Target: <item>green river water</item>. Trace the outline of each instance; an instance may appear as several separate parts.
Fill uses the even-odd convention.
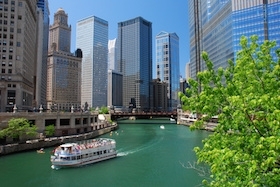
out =
[[[133,121],[127,120],[119,122],[119,129],[111,134],[102,135],[101,137],[106,137],[115,139],[117,143],[117,150],[118,154],[117,158],[77,168],[72,168],[55,170],[51,169],[50,153],[54,148],[45,148],[45,154],[39,154],[35,151],[14,154],[0,157],[0,187],[86,187],[147,187],[191,187],[200,186],[202,179],[195,170],[185,168],[182,164],[192,163],[197,160],[193,151],[193,147],[202,145],[202,140],[210,134],[210,132],[204,131],[190,131],[188,127],[169,122],[169,120],[157,119],[152,120],[137,120]],[[159,125],[164,125],[166,129],[161,129]]]

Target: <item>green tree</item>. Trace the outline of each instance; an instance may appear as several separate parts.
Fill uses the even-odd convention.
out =
[[[200,128],[205,125],[205,121],[213,116],[218,115],[219,122],[214,132],[207,138],[203,142],[203,147],[194,149],[198,157],[198,162],[205,163],[210,166],[211,170],[210,180],[204,180],[203,184],[207,186],[235,186],[280,186],[280,77],[280,50],[275,51],[278,57],[277,61],[273,61],[272,55],[276,42],[266,41],[260,45],[257,44],[258,38],[252,35],[249,42],[246,37],[242,37],[240,44],[242,49],[238,52],[235,65],[231,60],[226,69],[220,68],[215,72],[213,68],[213,64],[209,59],[207,53],[203,52],[202,57],[206,63],[207,69],[197,75],[199,81],[189,80],[191,87],[186,90],[189,97],[180,92],[179,95],[183,103],[183,109],[195,112],[200,116],[199,120],[193,124],[192,128]],[[201,85],[201,92],[198,91]]]
[[[36,135],[37,135],[37,128],[35,125],[31,125],[27,119],[23,118],[13,118],[8,121],[8,127],[0,131],[0,137],[9,137],[13,138],[18,139],[20,136],[25,135],[33,137]]]
[[[55,132],[55,127],[52,123],[52,125],[49,125],[45,127],[45,132],[46,136],[49,136],[47,137],[52,136],[53,136]]]
[[[102,106],[99,111],[101,114],[109,114],[109,110],[108,107]]]

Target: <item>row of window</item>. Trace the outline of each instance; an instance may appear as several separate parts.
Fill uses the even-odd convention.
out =
[[[6,60],[4,59],[6,59],[6,55],[4,54],[1,55],[0,53],[0,59]],[[7,59],[12,60],[13,59],[13,55],[9,55],[9,58]],[[18,54],[16,57],[16,60],[20,60],[20,56]],[[2,55],[2,59],[1,57]],[[3,64],[3,63],[2,62],[2,64]]]
[[[5,40],[2,41],[0,38],[0,45],[4,44],[2,45],[5,46],[7,45],[7,41]],[[19,47],[21,47],[21,42],[17,42],[16,46]],[[9,45],[12,46],[13,46],[13,41],[9,41]]]
[[[0,52],[7,52],[7,51],[6,47],[1,48],[0,46]],[[11,46],[9,49],[9,52],[13,53],[11,52],[13,52],[13,48]]]
[[[2,3],[7,4],[8,4],[9,0],[0,0],[0,4],[4,4]],[[11,5],[15,5],[15,1],[11,1]],[[20,1],[21,5],[22,7],[22,3]]]
[[[3,13],[5,14],[1,13],[0,14],[0,18],[3,18],[1,17],[6,18],[8,19],[8,13]],[[11,19],[14,19],[15,17],[14,13],[13,15],[12,13],[10,16]],[[22,15],[18,15],[18,20],[22,20]],[[0,7],[1,7],[1,6],[0,5]]]
[[[2,68],[1,73],[4,74],[6,73],[6,69]],[[12,74],[12,69],[8,69],[8,73],[7,71],[8,74]]]

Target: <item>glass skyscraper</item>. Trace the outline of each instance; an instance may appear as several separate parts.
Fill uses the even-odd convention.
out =
[[[210,59],[213,61],[215,70],[219,67],[226,67],[229,59],[233,60],[240,47],[239,45],[241,36],[244,35],[248,37],[252,35],[258,35],[260,44],[265,40],[276,40],[278,49],[280,45],[280,0],[252,0],[248,1],[240,0],[207,0],[207,3],[201,0],[193,0],[188,1],[190,30],[190,61],[191,77],[196,78],[197,72],[202,71],[206,68],[200,57],[202,51],[206,51],[209,55]]]
[[[83,53],[82,70],[82,74],[81,101],[83,106],[87,102],[89,107],[98,107],[107,106],[107,87],[108,65],[108,22],[102,19],[95,16],[92,16],[81,20],[77,22],[76,33],[76,47],[81,49]]]
[[[159,79],[164,82],[167,83],[167,88],[168,108],[169,110],[176,109],[178,104],[178,95],[180,78],[179,71],[179,38],[176,33],[174,33],[160,32],[156,37],[156,57],[157,75],[157,79]]]
[[[123,73],[123,106],[127,107],[136,108],[143,110],[150,110],[150,102],[151,96],[150,85],[152,81],[152,23],[146,20],[141,17],[138,17],[133,19],[118,23],[118,44],[117,67],[118,72]]]
[[[37,70],[37,79],[38,79],[36,83],[36,93],[35,95],[37,107],[42,104],[43,107],[46,108],[47,102],[46,102],[47,82],[47,67],[48,49],[49,29],[49,13],[50,15],[48,4],[48,0],[38,0],[37,3],[38,8],[41,9],[42,13],[43,22],[42,23],[42,28],[38,28],[38,30],[42,29],[42,37],[40,38],[42,41],[42,53],[41,55],[38,51],[37,54],[41,56],[40,62],[37,62],[37,69],[39,65],[40,63],[41,70]],[[38,20],[38,26],[39,24],[39,18]],[[40,43],[39,40],[38,43]]]

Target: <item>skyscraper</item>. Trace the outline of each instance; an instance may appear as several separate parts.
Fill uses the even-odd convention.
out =
[[[152,81],[152,23],[146,20],[141,17],[138,17],[133,19],[118,23],[118,56],[117,54],[118,71],[123,74],[123,106],[130,106],[134,108],[144,109],[142,110],[150,109],[150,102],[151,96],[150,85]]]
[[[49,13],[48,0],[38,0],[37,4],[38,8],[37,11],[38,19],[37,17],[38,22],[37,27],[38,32],[37,37],[37,64],[36,79],[37,79],[36,83],[35,102],[35,106],[37,106],[42,105],[45,109],[46,107],[46,100],[47,78],[47,64],[48,52],[49,20]]]
[[[36,65],[37,23],[37,14],[36,10],[37,6],[37,0],[24,0],[18,1],[12,0],[0,1],[0,43],[1,49],[0,53],[1,63],[0,92],[0,112],[12,111],[15,104],[17,109],[22,110],[32,109],[33,108],[36,79]]]
[[[108,70],[114,70],[116,69],[115,65],[116,67],[116,54],[117,56],[116,52],[117,48],[116,44],[117,40],[116,38],[112,40],[109,40],[108,45]]]
[[[95,16],[92,16],[81,20],[77,22],[76,42],[76,46],[81,49],[82,49],[84,57],[82,63],[82,94],[81,101],[83,106],[87,102],[89,107],[96,107],[107,106],[107,88],[108,66],[108,22],[102,19]]]
[[[174,33],[160,32],[156,37],[156,60],[157,74],[157,78],[161,80],[162,81],[167,83],[167,90],[168,106],[168,110],[176,109],[178,104],[178,96],[180,79],[179,70],[179,38],[176,33]]]
[[[261,44],[265,39],[272,40],[276,40],[278,49],[280,46],[280,18],[280,0],[256,0],[252,1],[236,0],[208,0],[206,4],[200,0],[193,0],[188,2],[190,30],[190,61],[191,77],[195,78],[197,72],[205,69],[205,66],[200,57],[202,51],[208,52],[210,59],[213,61],[215,70],[219,67],[226,67],[229,59],[234,60],[237,53],[240,48],[239,44],[241,35],[244,35],[248,37],[252,35],[257,35]]]
[[[47,70],[47,105],[48,109],[55,110],[63,110],[70,111],[73,106],[76,110],[80,107],[81,103],[81,71],[82,51],[79,49],[76,50],[75,54],[70,53],[71,28],[68,24],[68,16],[63,9],[59,8],[54,16],[54,24],[50,26],[49,43],[49,48]]]

